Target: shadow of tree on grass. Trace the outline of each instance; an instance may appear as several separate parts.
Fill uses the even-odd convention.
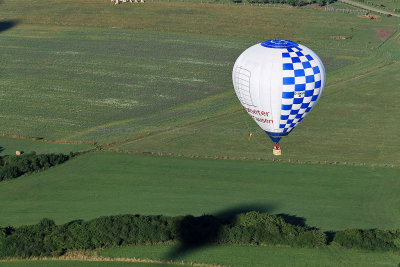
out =
[[[4,31],[8,30],[13,27],[17,25],[20,22],[17,20],[8,20],[6,21],[0,21],[0,33]],[[4,1],[0,0],[0,4],[4,3],[2,2]]]
[[[271,205],[249,204],[239,206],[224,210],[218,213],[211,215],[204,215],[199,217],[187,216],[183,219],[178,227],[178,231],[180,238],[180,243],[174,247],[165,255],[164,260],[175,260],[184,256],[187,254],[204,247],[214,245],[218,239],[223,226],[232,222],[236,219],[237,215],[252,211],[256,211],[262,213],[271,213],[275,207]]]
[[[306,219],[303,217],[299,217],[295,215],[284,214],[282,213],[280,214],[276,214],[276,216],[281,217],[285,222],[290,224],[293,225],[297,226],[306,227]]]
[[[10,29],[18,24],[18,21],[14,20],[10,20],[8,21],[1,21],[0,24],[0,32],[2,32]]]

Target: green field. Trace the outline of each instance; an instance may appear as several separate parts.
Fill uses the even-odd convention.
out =
[[[333,246],[326,248],[318,249],[296,248],[277,248],[273,247],[232,245],[230,246],[222,245],[205,247],[184,256],[178,259],[179,261],[200,263],[219,264],[225,266],[247,266],[251,267],[260,266],[355,266],[396,266],[400,261],[400,255],[396,254],[377,252],[366,252],[351,250],[347,250]],[[106,249],[100,252],[99,254],[106,257],[128,258],[163,259],[173,247],[166,245],[155,245],[151,246],[134,246]]]
[[[285,161],[318,162],[338,162],[344,164],[354,163],[358,164],[400,166],[400,153],[395,144],[400,144],[400,137],[397,132],[397,120],[400,116],[400,109],[395,105],[388,105],[389,98],[400,98],[400,90],[391,90],[400,84],[400,64],[381,65],[367,74],[356,75],[345,81],[334,83],[326,87],[326,92],[319,105],[307,118],[301,126],[281,142],[283,146],[283,155],[280,159]],[[241,110],[230,113],[187,126],[173,129],[144,138],[124,143],[115,147],[119,150],[137,152],[148,151],[165,154],[169,153],[205,157],[209,156],[222,157],[227,156],[233,158],[265,159],[272,160],[271,145],[269,139],[256,123],[249,121],[248,115]],[[249,129],[254,132],[252,141],[247,140]],[[382,128],[377,125],[393,125],[392,129],[386,127]],[[392,115],[383,117],[383,112]],[[375,88],[380,88],[378,93]]]
[[[367,252],[343,249],[335,246],[321,249],[293,248],[283,248],[256,246],[252,246],[234,245],[230,246],[223,245],[204,247],[173,261],[180,263],[176,265],[169,263],[139,263],[117,261],[131,258],[147,259],[157,261],[163,261],[165,257],[173,247],[172,245],[153,245],[151,246],[131,246],[101,250],[97,254],[108,259],[115,259],[116,261],[95,262],[89,261],[59,261],[55,260],[35,261],[22,261],[0,262],[0,266],[10,267],[17,266],[81,266],[105,266],[118,267],[122,266],[145,267],[149,266],[154,267],[161,266],[192,266],[193,263],[214,264],[221,266],[287,266],[380,266],[396,266],[400,261],[400,255],[388,253],[376,252]],[[181,263],[187,263],[187,265]]]
[[[143,5],[127,4],[115,6],[108,0],[65,0],[44,1],[0,0],[0,21],[17,21],[16,26],[0,32],[0,134],[20,138],[0,137],[0,155],[14,154],[16,150],[43,153],[81,151],[98,146],[100,151],[82,155],[66,163],[39,173],[0,183],[0,226],[36,223],[44,217],[52,218],[59,224],[78,219],[89,219],[104,215],[131,213],[177,215],[213,214],[232,209],[257,209],[274,214],[283,213],[305,218],[307,224],[325,230],[337,230],[349,228],[399,228],[400,152],[399,122],[400,46],[399,19],[382,16],[374,21],[354,15],[325,11],[312,7],[266,6],[207,3],[195,0],[186,2],[149,1]],[[253,44],[268,39],[290,39],[310,47],[321,57],[327,71],[327,85],[319,104],[293,133],[282,140],[283,154],[279,159],[271,156],[272,143],[245,112],[236,98],[231,81],[232,64],[243,50]],[[292,265],[305,266],[366,266],[395,265],[400,262],[399,254],[354,251],[331,246],[321,249],[306,249],[238,246],[219,246],[207,248],[186,256],[183,261],[238,266]],[[140,246],[104,250],[100,252],[102,256],[115,257],[161,259],[170,246]],[[74,266],[160,266],[144,263],[74,261]],[[29,261],[25,262],[0,262],[0,266],[70,266],[70,262]],[[384,30],[396,32],[385,40],[377,33]],[[250,129],[254,134],[250,142],[247,138]],[[346,8],[341,2],[335,6]]]
[[[398,222],[400,218],[398,191],[400,184],[398,169],[343,166],[287,164],[258,161],[241,161],[179,158],[97,152],[83,155],[59,166],[40,173],[0,183],[0,225],[16,225],[37,223],[42,217],[53,218],[57,224],[77,219],[91,219],[99,216],[125,213],[136,214],[195,215],[212,214],[236,208],[257,209],[274,214],[283,213],[305,218],[308,225],[327,230],[336,230],[348,228],[382,228],[387,229],[399,227]]]
[[[234,60],[245,48],[256,42],[272,38],[290,38],[312,47],[323,59],[327,72],[327,87],[319,105],[303,123],[287,138],[282,141],[285,151],[283,161],[336,162],[398,167],[400,155],[393,143],[399,142],[395,120],[400,114],[395,105],[389,105],[400,93],[389,90],[399,84],[399,65],[393,63],[398,53],[398,33],[377,50],[382,43],[376,36],[375,28],[398,29],[395,20],[383,18],[378,21],[370,21],[347,14],[323,12],[308,8],[263,7],[208,4],[154,2],[139,6],[129,5],[114,7],[106,1],[95,3],[91,1],[56,1],[57,4],[5,1],[0,12],[0,17],[11,19],[24,19],[16,27],[0,35],[0,60],[5,67],[0,82],[3,87],[1,113],[2,133],[55,140],[113,143],[112,150],[157,152],[200,156],[271,159],[269,141],[242,109],[232,89],[231,72]],[[246,139],[249,130],[256,132],[254,142],[249,144]],[[333,21],[322,30],[314,21]],[[351,40],[335,40],[330,37],[339,35],[352,36]],[[270,22],[278,20],[279,16],[288,17],[284,25]],[[77,10],[71,17],[61,15],[73,8]],[[261,24],[243,19],[250,15]],[[232,27],[230,20],[234,18],[236,26]],[[154,21],[146,23],[152,17]]]
[[[219,47],[213,48],[206,44],[193,46],[198,40],[190,38],[177,38],[173,35],[159,36],[153,33],[138,33],[116,29],[80,29],[76,31],[58,27],[51,29],[39,26],[27,27],[22,26],[14,31],[4,33],[1,37],[3,46],[0,57],[8,75],[4,75],[1,80],[2,84],[7,86],[3,93],[2,120],[6,134],[12,134],[58,140],[98,141],[108,137],[113,138],[130,135],[144,127],[158,126],[157,120],[162,121],[161,113],[168,113],[168,109],[179,103],[191,101],[220,92],[224,89],[219,78],[210,80],[213,72],[220,71],[221,67],[230,63],[227,59],[232,53],[232,49],[225,49],[223,53]],[[210,56],[221,55],[212,61],[199,56],[205,49],[209,50]],[[135,126],[120,129],[119,124],[133,122]],[[159,115],[149,123],[141,117]],[[167,56],[163,56],[164,47],[169,47]],[[96,136],[86,138],[81,137],[89,133]],[[106,126],[115,126],[119,127],[109,130]],[[38,38],[41,34],[48,37]]]

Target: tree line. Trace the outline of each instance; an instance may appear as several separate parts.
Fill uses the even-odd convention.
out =
[[[0,157],[0,181],[10,179],[16,178],[24,174],[30,173],[48,168],[62,163],[73,157],[73,152],[69,155],[61,154],[37,154],[34,152],[24,154],[17,156],[18,155],[6,156]]]
[[[71,250],[90,250],[107,247],[143,244],[176,243],[190,247],[197,245],[215,244],[283,245],[293,247],[322,247],[334,242],[344,247],[371,250],[400,251],[400,230],[391,231],[374,229],[370,230],[353,229],[328,233],[303,225],[295,225],[285,220],[283,216],[254,212],[240,213],[232,218],[226,219],[211,215],[195,216],[180,216],[174,217],[159,215],[155,216],[131,215],[106,216],[87,221],[78,220],[57,226],[52,219],[43,219],[36,225],[0,228],[0,258],[15,257],[24,258],[38,256],[60,256]]]

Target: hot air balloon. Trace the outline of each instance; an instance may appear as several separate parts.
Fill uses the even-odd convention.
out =
[[[324,67],[319,57],[310,49],[302,45],[289,40],[269,40],[250,47],[239,56],[234,65],[232,75],[234,88],[238,98],[247,112],[268,135],[274,143],[273,154],[280,154],[280,147],[279,142],[281,138],[289,134],[308,114],[318,101],[324,89],[326,77]]]

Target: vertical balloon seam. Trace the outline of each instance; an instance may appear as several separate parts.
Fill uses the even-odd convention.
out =
[[[308,48],[309,52],[309,53],[313,55],[313,59],[315,60],[317,64],[317,68],[319,71],[320,81],[319,88],[316,88],[313,90],[318,89],[318,93],[317,98],[313,101],[311,109],[306,113],[308,114],[314,108],[320,97],[322,93],[322,89],[323,81],[322,69],[323,67],[322,63],[318,57],[312,50]]]
[[[324,90],[326,79],[326,75],[325,68],[321,60],[318,55],[314,52],[314,55],[319,64],[318,65],[322,68],[321,71],[321,85],[318,97],[314,105],[318,102]],[[311,49],[310,50],[313,52]]]
[[[271,65],[272,63],[272,68],[269,69],[269,76],[271,77],[269,81],[269,87],[271,92],[272,87],[272,83],[273,71],[274,60],[272,60]],[[273,120],[274,116],[274,111],[272,107],[272,95],[270,92],[269,97],[270,116],[272,117]],[[272,131],[274,128],[274,126],[275,122],[273,122]]]
[[[275,55],[277,64],[276,68],[279,69],[279,76],[277,77],[279,89],[279,107],[277,119],[277,126],[275,130],[275,131],[279,136],[279,140],[282,136],[282,131],[280,128],[280,120],[282,112],[282,108],[283,100],[282,96],[283,84],[282,62],[282,57],[281,55],[284,48],[282,47],[277,49],[276,50]]]
[[[280,122],[282,114],[283,96],[282,98],[283,86],[283,73],[280,78],[280,92],[281,90],[280,99],[280,110],[278,120],[277,127],[279,130],[277,131],[283,133],[283,129],[281,132],[280,127]],[[284,48],[282,48],[277,51],[279,51],[278,53],[279,61],[280,63],[278,67],[279,67],[282,72],[283,66],[283,61],[282,54],[284,50]]]

